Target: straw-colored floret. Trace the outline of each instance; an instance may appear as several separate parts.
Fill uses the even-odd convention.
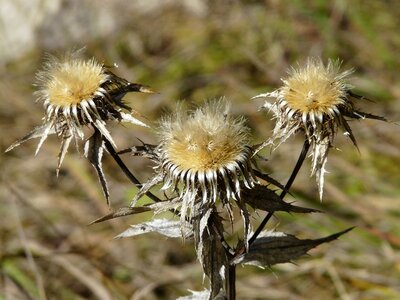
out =
[[[340,74],[339,70],[339,63],[330,61],[325,68],[321,60],[309,60],[305,68],[299,69],[292,69],[288,78],[283,80],[284,84],[281,91],[283,97],[287,103],[287,107],[295,111],[303,113],[319,115],[322,114],[333,114],[333,108],[344,103],[349,86],[342,80],[352,71],[350,70]]]
[[[78,104],[84,100],[87,100],[95,96],[100,86],[108,79],[108,75],[105,74],[103,66],[93,59],[87,60],[82,60],[74,58],[63,61],[59,61],[55,59],[50,59],[46,64],[46,68],[42,71],[38,73],[39,84],[41,88],[38,93],[41,98],[47,99],[52,105],[65,107]]]
[[[240,160],[248,142],[248,131],[243,123],[243,119],[235,119],[223,111],[227,109],[221,103],[213,104],[208,103],[204,108],[196,110],[191,116],[182,112],[178,112],[174,118],[166,119],[161,123],[161,136],[163,137],[165,156],[175,165],[184,170],[191,170],[194,172],[200,172],[215,171],[226,166],[235,161]]]

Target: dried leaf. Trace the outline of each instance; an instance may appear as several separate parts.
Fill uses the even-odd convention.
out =
[[[69,145],[73,137],[73,135],[68,135],[70,136],[64,135],[63,136],[60,149],[58,156],[58,162],[56,172],[57,178],[59,175],[59,173],[61,166],[66,154],[69,147]]]
[[[148,125],[135,118],[130,114],[124,113],[125,112],[120,112],[121,117],[121,121],[126,122],[132,123],[132,124],[141,126],[145,127],[149,127]]]
[[[192,226],[188,223],[183,224],[179,221],[173,221],[166,219],[154,219],[154,220],[135,225],[131,225],[131,227],[123,232],[114,238],[122,238],[135,236],[151,232],[155,232],[159,233],[168,237],[176,238],[180,237],[184,238],[188,238],[193,235]]]
[[[157,157],[157,156],[155,153],[156,146],[154,145],[142,143],[144,144],[141,146],[134,146],[130,148],[124,149],[118,152],[119,155],[129,153],[133,156],[140,156],[152,158]]]
[[[292,260],[296,259],[305,254],[311,249],[323,243],[331,242],[354,228],[353,227],[337,233],[323,238],[313,240],[309,239],[303,240],[299,239],[294,236],[279,232],[266,232],[266,234],[258,238],[250,245],[248,253],[242,254],[233,260],[233,264],[246,264],[260,266],[269,266],[281,263],[291,262]]]
[[[179,206],[181,206],[182,202],[180,198],[178,197],[176,197],[169,200],[157,202],[149,205],[151,207],[155,214],[158,214],[162,212],[171,211],[176,211]]]
[[[323,197],[324,177],[325,173],[327,172],[325,167],[326,165],[329,151],[332,146],[331,144],[333,140],[333,136],[327,136],[322,138],[315,142],[311,143],[312,147],[311,153],[312,161],[312,165],[311,176],[316,176],[316,180],[318,188],[320,198],[321,202]]]
[[[136,83],[132,83],[116,75],[108,69],[107,74],[111,79],[103,84],[103,88],[110,92],[109,93],[114,102],[118,105],[128,110],[132,109],[128,106],[123,104],[121,100],[127,93],[131,92],[154,93],[148,86]]]
[[[163,201],[145,205],[146,206],[132,207],[133,206],[119,208],[119,209],[111,212],[91,222],[89,225],[109,220],[116,218],[145,212],[152,211],[156,214],[163,212],[174,210],[181,205],[181,200],[177,197],[170,200]]]
[[[250,232],[251,231],[250,224],[250,215],[246,207],[245,203],[246,202],[241,200],[236,202],[240,210],[241,216],[242,214],[243,224],[244,233],[243,238],[243,242],[246,250],[248,248],[248,244]]]
[[[93,127],[100,132],[102,136],[104,136],[105,139],[111,143],[114,148],[116,148],[116,145],[109,131],[107,130],[105,121],[104,121],[100,119],[96,119],[94,123],[92,123]]]
[[[359,151],[358,145],[355,137],[353,133],[351,128],[343,116],[341,114],[341,120],[340,118],[341,123],[345,130],[345,135],[349,136],[354,145],[357,149]]]
[[[141,207],[123,207],[106,215],[91,222],[89,225],[102,222],[108,220],[129,215],[142,213],[145,212],[150,211],[152,210],[150,206],[143,206]]]
[[[351,117],[357,119],[373,119],[382,121],[387,122],[389,122],[389,120],[384,117],[375,115],[373,114],[363,112],[355,110],[350,116]]]
[[[6,149],[5,152],[9,152],[10,151],[14,148],[31,139],[35,138],[39,138],[43,136],[46,131],[46,136],[53,133],[54,135],[55,131],[54,127],[48,128],[48,124],[44,124],[36,127],[31,131],[23,137],[15,142]]]
[[[254,174],[259,178],[265,180],[265,181],[274,185],[284,191],[288,192],[285,187],[285,186],[280,183],[276,180],[267,174],[261,173],[261,172],[257,170],[253,170]],[[258,147],[264,147],[264,143],[260,146]]]
[[[320,212],[319,210],[301,207],[290,204],[280,199],[280,198],[276,193],[265,186],[261,185],[257,185],[252,189],[242,189],[242,199],[249,205],[255,209],[259,209],[261,210],[270,212],[281,211],[297,213],[307,213]]]
[[[151,179],[144,184],[139,191],[135,196],[131,202],[130,206],[132,207],[136,205],[137,201],[144,195],[153,187],[159,183],[162,182],[164,177],[162,173],[158,173],[160,174],[157,174]]]
[[[220,296],[223,291],[227,269],[229,265],[227,253],[222,243],[220,235],[223,231],[223,227],[222,220],[219,215],[213,212],[213,208],[207,208],[207,209],[201,218],[193,218],[194,225],[195,241],[196,250],[198,258],[202,265],[204,272],[210,280],[210,284],[211,290],[209,299],[225,299],[220,297]]]
[[[199,260],[202,265],[204,264],[203,259],[204,246],[203,245],[203,236],[206,236],[205,230],[208,228],[208,221],[212,211],[211,207],[205,211],[206,212],[199,214],[202,216],[201,217],[197,223],[197,217],[194,224],[195,228],[195,242],[196,246],[197,256]],[[209,270],[205,271],[206,275]]]
[[[94,134],[87,140],[84,147],[85,151],[84,155],[94,167],[96,171],[105,197],[108,205],[110,205],[109,198],[109,191],[107,183],[102,167],[102,159],[104,144],[103,138],[101,133],[97,130],[95,130]]]

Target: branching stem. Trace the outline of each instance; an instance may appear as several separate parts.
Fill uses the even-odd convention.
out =
[[[110,154],[124,173],[131,182],[138,186],[141,186],[142,184],[132,173],[125,164],[119,156],[109,141],[103,138],[103,139],[106,149]],[[160,200],[157,196],[148,191],[146,195],[155,202],[161,202],[161,198]]]
[[[296,164],[288,181],[285,186],[285,188],[280,195],[280,198],[282,201],[291,187],[307,155],[310,145],[307,139],[306,139],[303,145],[303,147]],[[249,240],[249,245],[251,245],[256,239],[264,228],[268,222],[272,217],[274,213],[275,212],[269,212],[260,224],[256,230],[253,235]]]

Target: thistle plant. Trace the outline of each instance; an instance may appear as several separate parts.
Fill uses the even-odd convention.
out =
[[[197,256],[208,282],[205,290],[179,299],[236,299],[236,266],[249,264],[264,267],[293,261],[320,244],[332,241],[352,229],[350,228],[323,238],[302,240],[292,235],[275,231],[264,231],[265,226],[275,212],[305,213],[318,213],[318,210],[297,206],[284,201],[310,149],[312,160],[312,175],[316,175],[320,197],[322,197],[325,167],[328,151],[332,146],[338,127],[342,127],[356,146],[356,141],[345,118],[363,118],[386,119],[355,110],[352,100],[364,99],[351,92],[351,87],[345,80],[351,71],[339,72],[339,63],[331,61],[325,66],[321,60],[310,59],[305,68],[293,69],[278,90],[254,97],[271,97],[276,99],[274,103],[265,102],[264,106],[273,112],[276,122],[272,136],[260,145],[251,145],[251,130],[246,125],[246,118],[232,115],[229,101],[225,99],[211,100],[192,110],[186,111],[180,106],[175,112],[162,117],[157,128],[158,143],[154,145],[145,143],[117,152],[111,135],[106,127],[110,121],[125,121],[144,126],[136,117],[121,110],[132,110],[122,102],[123,96],[129,91],[150,92],[141,84],[133,84],[115,75],[109,69],[93,60],[84,61],[69,57],[66,61],[51,59],[46,65],[44,70],[38,73],[39,87],[38,95],[45,108],[44,124],[36,128],[26,136],[12,145],[7,151],[32,138],[41,137],[37,151],[49,134],[56,133],[62,141],[58,164],[59,168],[72,138],[84,138],[82,127],[87,126],[92,128],[94,132],[85,145],[86,156],[95,167],[107,199],[109,194],[101,166],[101,156],[105,148],[133,184],[141,187],[128,206],[118,208],[92,222],[97,223],[114,218],[151,211],[155,214],[151,220],[132,226],[117,236],[122,239],[150,232],[157,232],[163,235],[193,243]],[[257,167],[257,151],[268,145],[273,145],[273,150],[296,132],[303,132],[305,137],[304,146],[286,184],[280,183]],[[154,172],[146,182],[140,183],[119,156],[126,154],[145,157],[152,161]],[[258,211],[264,211],[268,214],[257,227],[251,222]],[[146,194],[155,202],[138,206],[138,200]],[[234,222],[241,222],[242,232],[238,234],[232,230]],[[171,212],[174,217],[167,219],[159,216],[165,212]]]
[[[36,127],[29,133],[11,145],[6,151],[7,152],[33,138],[40,138],[35,155],[39,152],[42,145],[50,134],[56,134],[61,140],[61,147],[58,155],[57,176],[72,139],[74,139],[78,150],[78,139],[84,140],[84,127],[90,127],[95,131],[85,143],[85,156],[89,159],[96,169],[106,197],[108,202],[109,193],[101,165],[101,160],[105,141],[115,147],[115,143],[106,125],[109,121],[128,122],[142,126],[148,126],[133,115],[139,115],[121,101],[127,92],[137,92],[152,93],[149,89],[143,85],[130,82],[112,73],[110,69],[99,63],[94,58],[87,60],[80,58],[78,52],[64,54],[64,58],[59,58],[49,55],[42,70],[37,73],[36,92],[37,101],[42,101],[45,112],[42,125]]]
[[[265,101],[263,108],[271,111],[274,115],[276,121],[272,136],[257,149],[259,150],[267,145],[271,144],[276,148],[294,134],[300,131],[304,133],[306,141],[311,147],[312,166],[311,175],[316,177],[320,198],[321,200],[323,195],[324,175],[329,149],[333,147],[333,142],[339,126],[357,147],[357,143],[355,138],[346,118],[361,119],[369,118],[386,121],[385,118],[362,112],[355,109],[353,101],[365,99],[352,92],[351,87],[346,78],[354,71],[350,70],[340,72],[340,62],[330,60],[326,66],[319,58],[310,58],[304,67],[292,68],[286,78],[282,79],[284,85],[275,91],[258,95],[252,98],[272,98],[276,100],[272,103]]]

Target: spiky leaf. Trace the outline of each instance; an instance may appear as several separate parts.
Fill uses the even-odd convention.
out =
[[[133,156],[141,156],[150,158],[154,158],[157,157],[156,152],[155,154],[156,148],[156,146],[154,145],[143,143],[143,145],[141,146],[134,146],[130,148],[124,149],[118,152],[119,155],[129,153]]]
[[[90,223],[91,224],[99,223],[104,221],[116,218],[130,215],[135,214],[143,213],[144,212],[151,211],[151,207],[149,206],[144,206],[140,207],[125,207],[119,208],[119,209],[99,218],[95,220]]]
[[[227,253],[223,244],[223,226],[221,217],[215,213],[213,208],[207,208],[203,214],[193,219],[194,225],[194,236],[196,249],[199,261],[202,265],[204,272],[210,280],[211,293],[208,299],[225,299],[220,297],[221,293],[224,294],[223,290],[227,269],[229,267]]]
[[[190,238],[193,234],[192,229],[189,223],[185,223],[183,224],[179,221],[173,221],[166,219],[154,219],[154,220],[135,225],[131,225],[131,227],[123,232],[114,238],[122,238],[135,236],[151,232],[156,232],[168,237],[176,238],[180,237],[185,238]]]
[[[54,127],[50,127],[50,130],[48,124],[44,124],[36,127],[30,132],[20,139],[15,142],[6,149],[5,152],[9,152],[10,151],[16,147],[29,140],[35,138],[41,138],[46,132],[46,135],[52,134],[56,133]],[[35,151],[38,152],[38,151],[39,150]]]
[[[109,198],[109,191],[106,179],[103,171],[102,164],[102,159],[104,147],[104,143],[102,134],[97,130],[95,130],[94,134],[86,141],[85,146],[85,156],[94,167],[98,176],[101,186],[108,205],[110,205]]]
[[[253,189],[243,189],[242,194],[242,199],[249,205],[255,209],[259,209],[261,210],[270,212],[281,211],[297,213],[306,213],[321,212],[315,209],[305,208],[297,206],[284,202],[276,193],[265,186],[257,184]]]
[[[260,266],[271,266],[277,264],[290,262],[307,253],[310,249],[314,248],[323,243],[331,242],[354,228],[350,228],[323,238],[313,240],[309,239],[302,240],[292,235],[290,235],[280,232],[266,232],[263,236],[258,238],[251,244],[247,253],[239,256],[233,260],[233,264],[246,264]]]
[[[159,173],[161,174],[158,174],[152,178],[144,184],[136,195],[131,202],[130,206],[132,207],[136,205],[137,201],[144,195],[153,187],[159,183],[163,181],[163,174]]]

